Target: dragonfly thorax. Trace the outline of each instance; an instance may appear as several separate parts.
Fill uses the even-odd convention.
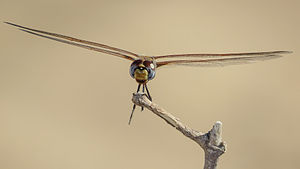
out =
[[[155,77],[155,71],[156,65],[154,61],[150,60],[144,60],[138,59],[133,62],[130,67],[130,73],[131,77],[135,79],[139,84],[144,84],[151,80]]]

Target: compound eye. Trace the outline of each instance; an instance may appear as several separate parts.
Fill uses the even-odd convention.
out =
[[[155,70],[151,69],[152,68],[147,68],[148,74],[148,80],[152,80],[155,76]]]
[[[142,60],[135,60],[131,65],[131,66],[135,65],[136,66],[140,65],[142,62]]]
[[[142,60],[136,60],[131,64],[129,72],[131,77],[134,78],[134,73],[135,69],[139,68],[138,67],[138,64],[139,66],[142,62]]]

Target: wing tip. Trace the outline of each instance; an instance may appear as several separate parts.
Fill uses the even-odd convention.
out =
[[[293,53],[293,51],[285,51],[288,53]]]
[[[18,26],[17,25],[7,21],[3,21],[3,23],[14,26]]]
[[[286,54],[293,53],[293,51],[277,51],[277,54]]]
[[[19,25],[18,25],[14,23],[6,21],[3,21],[4,24],[6,24],[17,27],[25,29],[29,29],[23,26]]]

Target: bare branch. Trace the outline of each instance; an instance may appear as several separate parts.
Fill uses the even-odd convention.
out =
[[[193,140],[201,146],[205,153],[205,160],[204,169],[216,169],[218,159],[224,152],[225,154],[226,146],[224,142],[222,142],[222,124],[219,120],[214,124],[212,129],[208,132],[206,133],[202,133],[189,127],[181,122],[181,121],[170,113],[169,113],[165,110],[161,108],[156,104],[152,102],[147,98],[145,94],[138,93],[134,93],[133,96],[132,100],[134,104],[140,106],[145,107],[163,119],[169,124],[174,127],[184,135]]]

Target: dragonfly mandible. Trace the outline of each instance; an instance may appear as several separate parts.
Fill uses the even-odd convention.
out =
[[[142,85],[142,91],[146,90],[147,94],[146,95],[152,102],[152,99],[147,86],[147,82],[154,79],[156,72],[157,68],[158,68],[170,65],[203,66],[221,66],[239,64],[247,63],[251,63],[255,61],[262,61],[276,58],[280,57],[284,54],[291,53],[291,51],[273,51],[261,52],[239,53],[210,54],[176,54],[156,56],[145,56],[141,55],[125,50],[107,45],[90,41],[80,39],[60,34],[48,32],[23,26],[8,22],[3,22],[5,23],[19,28],[19,30],[38,36],[56,41],[75,46],[115,56],[132,61],[129,71],[131,77],[137,81],[138,85],[137,92],[139,92]],[[134,104],[129,120],[129,124],[130,124],[136,105]]]

